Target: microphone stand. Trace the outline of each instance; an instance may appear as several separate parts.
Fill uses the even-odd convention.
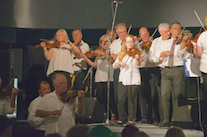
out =
[[[111,29],[111,33],[109,41],[109,45],[107,51],[107,57],[106,57],[108,60],[108,64],[109,62],[108,67],[109,65],[108,70],[108,76],[107,91],[107,116],[106,123],[109,124],[109,109],[110,111],[109,107],[109,103],[110,89],[110,70],[112,69],[110,69],[112,66],[110,62],[110,52],[111,46],[110,48],[111,44],[111,43],[113,32],[115,21],[117,11],[118,7],[118,4],[120,3],[116,3],[115,11],[113,17],[112,25]]]
[[[119,3],[116,3],[115,11],[113,17],[112,25],[111,29],[111,33],[109,41],[109,45],[107,51],[106,50],[107,54],[106,59],[109,59],[108,61],[109,65],[108,72],[108,76],[107,91],[107,113],[106,124],[109,124],[109,101],[110,85],[110,79],[109,81],[110,75],[110,66],[111,68],[110,58],[109,58],[110,56],[110,48],[112,36],[115,22],[116,15],[118,6]],[[103,47],[102,47],[100,52],[96,58],[95,59],[93,64],[88,71],[88,72],[84,79],[82,83],[83,84],[92,70],[95,63],[100,55],[100,54],[103,49]],[[113,4],[113,1],[112,2]]]

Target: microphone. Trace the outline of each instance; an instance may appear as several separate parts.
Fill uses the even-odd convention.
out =
[[[122,4],[122,1],[112,1],[115,3]]]

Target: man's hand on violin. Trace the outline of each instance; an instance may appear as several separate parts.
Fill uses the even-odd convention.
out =
[[[191,40],[191,42],[194,47],[197,46],[197,43]]]
[[[14,98],[18,95],[19,91],[19,88],[15,89],[17,88],[12,88],[12,90],[11,97]]]
[[[77,94],[78,96],[79,101],[82,101],[84,96],[85,96],[85,92],[83,90],[79,90]]]
[[[188,39],[190,39],[190,36],[188,35],[184,35],[182,39],[182,41],[187,42]]]
[[[61,110],[54,110],[51,115],[56,115],[61,116],[62,112]]]

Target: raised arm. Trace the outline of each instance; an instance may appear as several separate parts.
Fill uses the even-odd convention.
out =
[[[94,63],[94,62],[90,60],[87,56],[82,53],[80,53],[80,57],[85,59],[87,63],[91,66],[93,66],[93,68],[96,68],[97,66],[97,62]]]
[[[46,43],[45,42],[41,42],[40,45],[43,49],[45,58],[49,61],[51,58],[53,54],[53,48],[51,48],[48,50],[47,51]]]

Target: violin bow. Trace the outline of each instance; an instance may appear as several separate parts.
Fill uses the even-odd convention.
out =
[[[200,19],[200,18],[197,13],[198,12],[194,11],[195,14],[200,23],[204,30],[206,29],[203,24],[201,20]]]
[[[82,84],[84,84],[89,75],[93,68],[95,64],[95,63],[99,57],[102,51],[103,51],[103,46],[100,51],[96,57],[92,65],[89,69],[87,74],[82,82]]]
[[[124,39],[125,39],[127,35],[129,35],[130,32],[132,27],[132,24],[130,24],[129,27],[127,34]],[[122,46],[123,43],[123,39],[121,44]]]
[[[74,85],[74,83],[72,83],[69,89],[70,90],[65,91],[67,92],[67,95],[64,101],[63,102],[64,104],[61,110],[62,111],[64,107],[69,96]],[[76,77],[79,72],[77,73],[76,73],[75,77]],[[73,74],[73,76],[74,76],[74,75]]]
[[[176,44],[177,44],[181,37],[181,36],[183,33],[186,27],[187,24],[187,22],[183,28],[182,32],[181,33],[178,37],[178,38],[175,43]]]
[[[152,35],[149,37],[153,38],[153,37],[156,33],[158,29],[156,28]],[[145,50],[148,45],[150,41],[150,38],[146,44],[145,48],[144,48]]]
[[[6,89],[8,89],[8,88],[11,84],[14,79],[14,76],[10,81],[8,85],[7,84]]]
[[[130,32],[132,27],[132,24],[130,24],[129,27],[127,34],[128,36]]]

